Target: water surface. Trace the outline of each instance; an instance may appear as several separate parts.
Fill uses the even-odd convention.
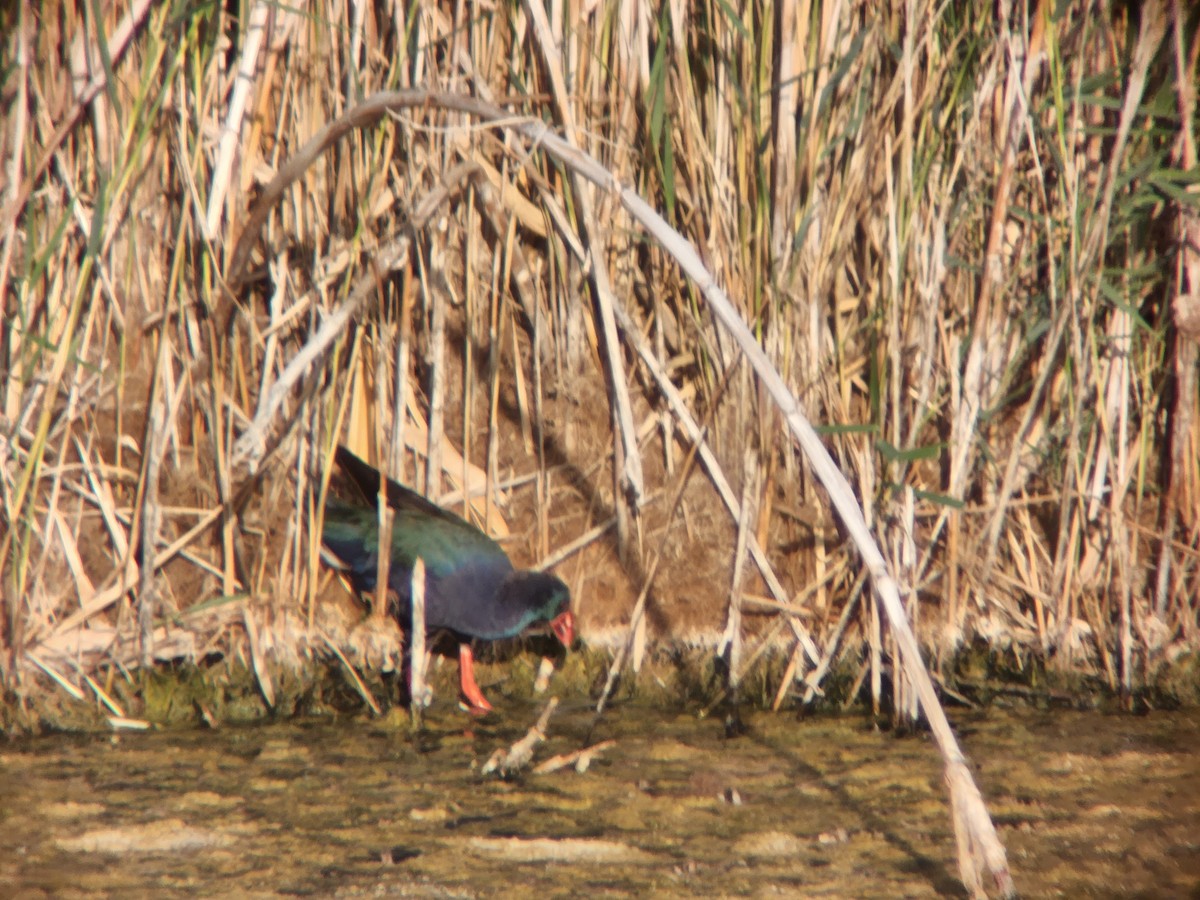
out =
[[[591,738],[617,742],[582,775],[572,769],[504,781],[479,774],[491,751],[520,737],[537,716],[536,707],[507,704],[500,714],[478,722],[449,709],[433,714],[420,741],[375,721],[327,720],[252,727],[39,738],[0,746],[0,896],[501,896],[520,889],[525,896],[724,895],[831,897],[961,897],[939,757],[928,738],[882,735],[856,717],[808,719],[762,713],[750,715],[747,735],[727,739],[719,721],[630,705],[608,711]],[[1009,854],[1015,880],[1023,896],[1198,896],[1200,891],[1200,714],[1193,712],[1130,716],[1027,710],[958,715],[955,722]],[[553,719],[537,759],[579,748],[593,720],[587,709],[567,703]]]

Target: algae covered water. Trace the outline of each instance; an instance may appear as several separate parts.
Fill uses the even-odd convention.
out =
[[[45,737],[11,743],[0,749],[0,894],[7,896],[502,896],[757,895],[847,897],[961,896],[939,756],[927,739],[880,734],[858,717],[808,719],[757,713],[742,736],[727,738],[720,722],[662,709],[626,706],[609,710],[591,735],[591,711],[565,704],[552,721],[538,760],[602,740],[613,741],[582,774],[571,768],[504,781],[480,773],[489,754],[523,735],[539,708],[507,704],[503,714],[475,722],[450,709],[429,719],[419,739],[378,721],[325,720],[252,727]],[[1200,713],[1130,715],[1025,711],[961,714],[954,719],[1008,853],[1016,884],[1024,896],[1195,896],[1200,887]]]

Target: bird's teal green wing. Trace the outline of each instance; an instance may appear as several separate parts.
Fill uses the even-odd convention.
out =
[[[434,504],[424,497],[392,480],[386,479],[386,493],[389,505],[395,512],[392,530],[391,564],[409,569],[420,556],[431,573],[444,574],[478,565],[496,565],[508,567],[510,563],[502,548],[481,530],[457,515]],[[325,538],[341,543],[358,539],[373,559],[378,549],[378,520],[376,507],[381,476],[379,471],[340,445],[335,456],[338,463],[369,506],[353,507],[334,501],[326,508]]]
[[[391,558],[400,560],[410,569],[418,556],[423,559],[427,570],[434,574],[442,575],[487,564],[509,567],[508,557],[497,543],[473,525],[450,513],[434,518],[417,509],[403,508],[396,510],[392,531]]]

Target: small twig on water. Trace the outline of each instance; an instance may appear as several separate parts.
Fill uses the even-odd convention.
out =
[[[537,722],[531,727],[524,737],[515,743],[507,750],[500,748],[494,752],[482,769],[482,773],[486,775],[498,771],[503,778],[515,773],[532,760],[533,751],[537,745],[545,740],[548,723],[558,704],[557,697],[551,697]]]
[[[616,740],[609,739],[585,748],[568,753],[555,756],[541,763],[532,770],[534,774],[546,774],[554,772],[567,766],[574,766],[577,773],[582,774],[586,772],[595,756],[616,745]]]

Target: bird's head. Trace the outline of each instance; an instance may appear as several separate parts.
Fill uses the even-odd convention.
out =
[[[505,603],[514,603],[522,608],[520,632],[533,625],[547,623],[560,642],[568,649],[573,645],[575,638],[575,619],[570,607],[570,591],[566,584],[556,576],[543,572],[522,571],[512,573],[502,590]]]

